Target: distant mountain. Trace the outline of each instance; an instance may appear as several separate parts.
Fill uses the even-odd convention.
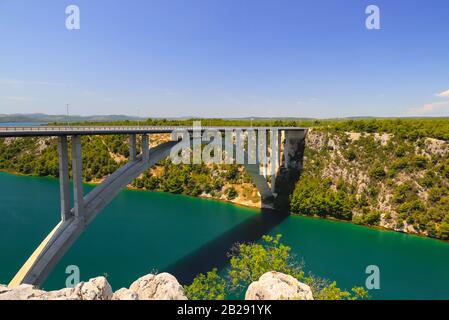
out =
[[[68,116],[64,115],[51,115],[39,113],[32,114],[0,114],[0,123],[11,122],[25,122],[29,123],[34,122],[38,123],[53,122],[80,122],[87,121],[98,122],[113,121],[136,120],[146,120],[147,118],[123,115],[96,115],[88,116],[72,115]],[[228,118],[221,118],[219,119],[236,120],[250,120],[252,119],[256,121],[281,120],[314,120],[314,118],[286,117],[230,117]],[[197,119],[209,119],[209,118],[194,116],[181,116],[177,117],[154,117],[154,119],[180,120]]]
[[[71,115],[67,117],[66,115],[51,115],[39,113],[35,113],[33,114],[0,114],[0,124],[8,122],[40,123],[61,122],[82,122],[86,121],[95,122],[100,122],[132,120],[145,120],[149,118],[145,117],[139,117],[123,115],[93,115],[89,116]],[[256,117],[235,117],[219,118],[226,120],[241,120],[268,121],[272,120],[295,121],[332,120],[358,120],[381,119],[387,119],[387,117],[355,116],[350,117],[332,118],[323,119],[308,117]],[[211,118],[194,116],[181,116],[177,117],[151,117],[154,119],[181,120],[198,119],[215,119]],[[425,117],[397,117],[402,119],[427,118]]]
[[[68,116],[64,115],[50,115],[38,113],[34,114],[0,114],[0,123],[11,122],[35,122],[39,123],[48,122],[70,122],[93,121],[102,121],[100,122],[109,121],[138,120],[142,120],[145,118],[140,118],[131,116],[121,115],[98,115],[86,116],[72,115]]]

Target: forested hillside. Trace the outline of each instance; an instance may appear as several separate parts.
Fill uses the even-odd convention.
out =
[[[174,165],[167,159],[160,162],[142,175],[132,183],[131,187],[137,189],[166,192],[211,198],[228,201],[244,205],[256,207],[260,206],[260,195],[241,165]],[[7,138],[0,140],[0,170],[23,174],[39,176],[58,176],[57,138]],[[82,136],[83,152],[83,180],[88,183],[98,183],[126,162],[129,155],[127,136],[116,135],[108,136]],[[169,134],[151,135],[151,143],[153,147],[169,139]]]
[[[304,171],[296,187],[291,200],[292,211],[301,214],[333,217],[365,225],[380,226],[400,231],[423,234],[442,239],[449,239],[449,146],[447,142],[431,138],[418,137],[414,134],[403,138],[399,134],[383,133],[353,132],[331,128],[318,128],[308,133],[304,162]]]

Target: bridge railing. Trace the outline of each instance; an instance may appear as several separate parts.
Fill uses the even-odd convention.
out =
[[[0,131],[7,132],[64,132],[62,131],[71,132],[78,131],[83,132],[106,131],[155,131],[159,130],[170,131],[182,129],[190,129],[193,127],[184,126],[182,127],[178,126],[174,127],[162,126],[0,126]]]
[[[179,130],[186,130],[191,131],[195,128],[191,126],[112,126],[29,126],[0,126],[0,137],[15,137],[38,136],[78,135],[82,135],[121,134],[139,134],[162,133],[170,133]],[[224,127],[202,126],[200,130],[217,130],[221,132],[228,130],[240,130],[245,131],[249,130],[260,131],[260,130],[269,131],[274,129],[279,130],[307,130],[306,128],[294,127],[246,127],[234,126]]]

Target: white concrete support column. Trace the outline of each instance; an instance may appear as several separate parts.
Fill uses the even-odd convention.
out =
[[[278,139],[277,148],[278,152],[277,153],[277,166],[276,170],[277,172],[281,165],[281,152],[282,136],[280,131],[278,129],[278,133],[277,137]]]
[[[287,170],[289,166],[289,150],[290,142],[289,135],[289,131],[285,130],[284,133],[285,137],[284,148],[284,165]]]
[[[74,207],[74,211],[75,217],[84,219],[84,206],[82,176],[82,161],[81,140],[81,136],[77,135],[72,137],[72,169],[73,181]]]
[[[234,140],[233,131],[228,129],[226,129],[224,134],[223,143],[223,148],[222,148],[224,155],[224,163],[227,164],[234,164],[235,157],[234,152],[234,145],[235,147]]]
[[[275,184],[277,171],[279,167],[280,161],[280,135],[278,130],[276,129],[271,129],[271,140],[270,138],[271,146],[271,190],[273,194],[275,191]]]
[[[246,131],[247,141],[247,147],[248,149],[247,154],[248,158],[246,163],[249,164],[257,164],[257,152],[258,154],[257,147],[257,132],[253,129],[251,128]]]
[[[258,173],[260,176],[261,171],[260,167],[260,163],[259,146],[259,132],[257,129],[255,132],[255,159],[256,163],[258,166]]]
[[[269,132],[268,129],[265,133],[265,145],[264,156],[265,160],[264,169],[264,176],[266,180],[268,176],[268,171],[269,157],[268,153],[269,139]]]
[[[60,195],[61,211],[61,218],[63,222],[70,218],[70,191],[69,180],[68,149],[68,145],[67,136],[60,136],[58,139],[58,147],[59,169]]]
[[[129,153],[129,159],[130,161],[134,161],[136,158],[137,153],[136,152],[136,136],[135,134],[131,134],[129,137],[129,148],[130,146]]]
[[[267,164],[268,160],[267,153],[268,149],[267,142],[268,135],[266,129],[259,129],[258,132],[257,136],[258,156],[259,162],[262,166],[261,172],[265,179],[267,176]]]
[[[238,129],[234,132],[236,132],[236,153],[235,155],[237,164],[244,164],[245,162],[245,157],[244,140],[243,131],[239,129]]]
[[[142,137],[142,159],[147,162],[149,161],[149,148],[150,150],[149,141],[149,135],[147,134],[143,134]]]

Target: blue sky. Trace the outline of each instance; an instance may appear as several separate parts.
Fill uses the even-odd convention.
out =
[[[67,102],[73,114],[124,114],[151,117],[199,116],[206,117],[285,116],[306,117],[381,116],[449,116],[449,1],[445,0],[381,0],[287,0],[128,0],[67,0],[0,0],[0,113],[41,113],[64,114]],[[365,29],[365,8],[372,3],[380,8],[381,30]],[[69,31],[65,28],[66,7],[72,4],[79,5],[81,29]]]

